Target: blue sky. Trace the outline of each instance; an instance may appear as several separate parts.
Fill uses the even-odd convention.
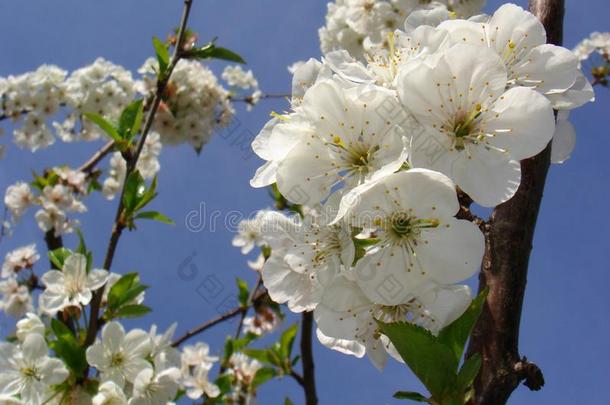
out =
[[[606,164],[609,149],[610,91],[599,88],[596,102],[571,114],[578,133],[577,145],[571,161],[551,168],[536,234],[522,322],[521,353],[541,366],[548,384],[537,394],[520,387],[510,401],[515,404],[607,404],[606,386],[610,372],[610,325],[608,321],[610,271],[610,166]],[[160,195],[153,205],[178,222],[173,228],[154,223],[141,224],[138,232],[125,234],[119,246],[113,270],[119,272],[140,271],[144,282],[153,287],[147,292],[147,303],[154,308],[154,313],[130,325],[145,327],[155,321],[162,329],[177,321],[179,333],[213,316],[231,302],[236,275],[253,282],[256,276],[246,267],[246,259],[230,244],[233,234],[220,222],[214,230],[205,224],[196,232],[188,231],[183,221],[191,210],[216,211],[235,219],[266,207],[271,203],[265,191],[251,189],[247,182],[261,162],[240,145],[245,136],[256,134],[268,117],[269,111],[287,107],[283,100],[264,101],[249,114],[239,107],[240,131],[228,137],[216,136],[198,156],[187,147],[166,147],[161,155]],[[103,2],[69,0],[3,0],[0,4],[0,76],[25,72],[47,62],[71,70],[90,63],[100,56],[134,71],[152,53],[151,36],[163,36],[180,21],[181,2],[156,0],[142,1],[107,0]],[[241,0],[205,1],[195,0],[190,24],[203,41],[218,35],[219,43],[244,55],[266,93],[288,92],[291,78],[285,67],[295,61],[319,56],[317,29],[324,23],[325,1]],[[384,372],[378,372],[370,363],[333,352],[317,344],[315,350],[320,403],[365,405],[399,403],[390,397],[394,390],[417,390],[419,386],[406,368],[391,362]],[[57,145],[31,155],[11,145],[0,165],[0,191],[16,180],[29,178],[31,170],[64,163],[79,165],[99,146],[91,144]],[[605,0],[567,1],[565,45],[571,47],[592,31],[608,30],[609,3]],[[96,255],[94,261],[101,265],[116,206],[97,195],[88,199],[89,214],[84,217],[83,230]],[[298,405],[302,400],[302,392],[291,380],[272,382],[260,391],[261,404],[278,404],[288,394]],[[41,234],[30,217],[16,228],[13,237],[1,241],[0,258],[10,249],[34,241],[44,250]],[[201,336],[219,352],[224,336],[235,328],[227,325]],[[13,323],[0,315],[0,333],[13,328]],[[501,2],[490,0],[486,11],[493,11]],[[43,261],[38,267],[39,274],[47,269]],[[215,284],[214,294],[205,291]],[[0,142],[7,143],[9,136],[2,137]],[[194,268],[193,277],[184,276]]]

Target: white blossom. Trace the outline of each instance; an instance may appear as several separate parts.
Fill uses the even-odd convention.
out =
[[[39,316],[33,313],[27,313],[25,318],[18,321],[16,325],[16,335],[19,341],[22,342],[31,334],[38,334],[44,336],[46,327],[42,321]]]
[[[201,398],[204,394],[211,398],[217,397],[220,393],[220,388],[209,380],[209,370],[207,367],[195,367],[193,372],[183,379],[182,383],[186,390],[186,395],[191,399],[195,400]]]
[[[32,297],[28,288],[24,285],[20,285],[15,277],[11,277],[0,281],[0,294],[1,298],[0,303],[0,309],[8,315],[18,318],[24,315],[25,313],[33,311]]]
[[[50,386],[64,381],[68,376],[68,371],[61,360],[50,358],[48,354],[48,349],[43,336],[39,334],[29,334],[20,347],[9,343],[0,343],[0,393],[6,395],[20,395],[22,400],[29,405],[43,404],[51,395]]]
[[[127,405],[127,398],[122,388],[115,383],[111,381],[107,381],[99,386],[97,394],[92,398],[92,405]]]
[[[83,254],[74,253],[65,260],[62,270],[51,270],[44,274],[41,279],[46,288],[40,296],[40,309],[44,312],[52,316],[58,312],[68,307],[73,306],[78,307],[88,305],[92,298],[92,292],[98,289],[106,283],[108,276],[108,271],[100,269],[93,269],[87,272],[87,259]]]
[[[40,256],[37,251],[34,243],[9,252],[6,254],[2,268],[1,277],[5,278],[13,276],[22,270],[27,269],[31,269],[40,258]]]
[[[18,182],[13,185],[10,185],[5,192],[4,203],[11,213],[12,216],[15,221],[19,220],[22,215],[28,207],[29,208],[33,203],[35,198],[29,185],[24,182]]]
[[[473,45],[459,44],[447,50],[433,63],[423,63],[398,77],[398,93],[401,100],[422,126],[424,130],[414,133],[411,157],[413,165],[439,171],[447,175],[476,202],[484,206],[494,206],[511,198],[519,187],[521,174],[519,161],[535,155],[544,149],[552,137],[555,128],[553,113],[550,102],[538,92],[526,87],[514,87],[506,91],[507,73],[503,63],[494,51]]]
[[[88,363],[96,368],[100,373],[102,382],[112,381],[122,388],[126,382],[135,383],[135,379],[141,371],[146,370],[152,371],[152,366],[146,359],[152,348],[152,343],[148,333],[140,329],[131,330],[126,334],[122,325],[115,320],[105,325],[102,331],[101,340],[98,340],[86,350],[86,356]]]

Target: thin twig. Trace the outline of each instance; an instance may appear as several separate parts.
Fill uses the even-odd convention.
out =
[[[119,199],[116,215],[107,250],[104,262],[104,269],[109,271],[112,264],[118,242],[125,227],[123,215],[123,198],[126,188],[126,180],[135,169],[147,137],[152,127],[156,113],[160,104],[163,94],[173,71],[178,62],[181,58],[182,50],[182,45],[186,31],[188,19],[193,0],[184,0],[184,6],[177,40],[172,57],[171,61],[162,77],[158,82],[156,91],[153,98],[151,107],[148,112],[135,152],[127,162],[126,167],[126,173]],[[85,342],[85,346],[91,345],[95,339],[99,328],[99,313],[104,290],[103,286],[94,292],[91,304],[91,310],[90,321]]]
[[[2,241],[6,234],[7,230],[6,222],[8,217],[8,206],[4,205],[2,218],[2,222],[0,225],[0,242]]]
[[[86,173],[90,173],[104,157],[108,155],[113,149],[114,143],[112,140],[105,144],[105,145],[92,155],[90,159],[89,159],[77,169],[80,171]]]
[[[210,328],[227,320],[229,320],[243,313],[244,307],[240,306],[232,309],[211,320],[207,321],[185,333],[184,335],[175,340],[172,344],[173,347],[177,347],[183,343],[187,340],[203,332]],[[266,290],[259,290],[255,296],[251,300],[252,305],[257,302],[267,294]]]
[[[267,93],[263,94],[258,97],[260,100],[265,99],[280,99],[284,98],[286,99],[290,99],[291,95],[289,94],[282,93],[272,94],[265,94]],[[254,97],[252,96],[245,96],[239,97],[229,96],[229,100],[233,102],[244,102],[250,104],[254,104]]]
[[[313,312],[305,312],[302,314],[301,337],[300,345],[303,371],[303,386],[305,397],[306,405],[317,405],[318,401],[316,390],[315,377],[315,368],[314,364],[312,343],[313,321]]]

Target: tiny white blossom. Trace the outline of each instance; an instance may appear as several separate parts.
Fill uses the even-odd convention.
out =
[[[132,330],[126,334],[122,325],[116,321],[112,321],[105,325],[102,331],[102,337],[86,350],[86,356],[88,363],[93,366],[100,372],[102,381],[114,381],[119,387],[123,387],[126,381],[133,383],[140,372],[144,370],[150,370],[152,373],[152,365],[145,359],[150,354],[152,347],[152,343],[149,334],[140,329],[136,329]]]
[[[16,335],[19,341],[23,342],[30,334],[39,334],[44,336],[46,328],[39,316],[33,313],[27,313],[25,318],[18,321],[16,325]]]
[[[68,371],[62,361],[48,356],[48,349],[43,336],[38,334],[29,334],[22,345],[18,346],[8,343],[0,343],[0,394],[9,395],[20,395],[24,403],[33,405],[44,403],[52,394],[49,386],[63,382],[69,375]]]
[[[52,316],[67,307],[72,306],[80,307],[82,305],[86,305],[92,300],[92,292],[98,289],[106,283],[108,276],[108,271],[99,269],[93,269],[87,272],[87,259],[83,254],[74,253],[65,260],[62,270],[50,270],[40,278],[46,287],[40,297],[40,307],[42,311]]]
[[[92,405],[127,405],[127,398],[122,388],[115,383],[111,381],[107,381],[99,386],[97,394],[92,398]]]
[[[37,251],[35,244],[30,244],[7,253],[3,264],[1,276],[5,278],[13,276],[17,273],[24,269],[31,269],[36,262],[41,258]]]

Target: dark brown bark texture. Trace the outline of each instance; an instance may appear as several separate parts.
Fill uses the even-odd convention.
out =
[[[479,280],[479,291],[489,286],[489,295],[481,316],[474,329],[467,354],[480,353],[483,359],[481,371],[475,383],[475,395],[472,403],[478,405],[504,405],[522,380],[530,390],[539,390],[545,382],[540,368],[520,355],[518,346],[520,321],[527,278],[528,265],[536,223],[550,161],[551,144],[539,154],[521,162],[522,177],[520,186],[515,196],[507,202],[496,207],[484,228],[486,248]],[[540,19],[547,31],[547,42],[558,45],[562,43],[564,0],[530,0],[530,11]]]

